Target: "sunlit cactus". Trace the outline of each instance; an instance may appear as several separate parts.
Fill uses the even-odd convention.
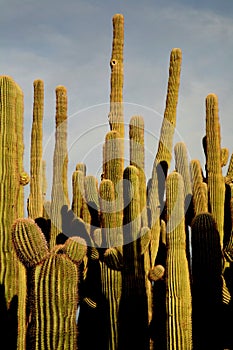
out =
[[[67,172],[68,163],[67,144],[67,93],[66,88],[62,86],[58,86],[56,89],[56,124],[55,145],[53,161],[53,179],[51,201],[51,217],[52,225],[51,234],[50,247],[54,246],[56,242],[56,238],[57,234],[61,231],[61,210],[62,206],[69,203],[68,195]]]
[[[207,161],[206,159],[207,175],[208,191],[210,212],[212,213],[217,225],[218,230],[220,235],[220,240],[222,247],[223,245],[224,231],[223,227],[224,223],[224,211],[225,189],[224,179],[222,175],[221,158],[221,144],[220,128],[218,114],[218,97],[214,94],[209,94],[206,98],[206,153]]]
[[[112,54],[110,62],[111,70],[111,83],[110,102],[110,106],[109,121],[111,130],[115,130],[119,132],[120,138],[124,138],[124,127],[123,104],[123,86],[124,78],[123,59],[124,37],[124,16],[121,14],[117,14],[113,16],[113,33],[112,50]]]
[[[184,187],[182,178],[180,174],[174,172],[169,175],[167,179],[166,188],[167,216],[167,238],[166,236],[167,248],[166,275],[166,291],[167,327],[167,349],[185,349],[183,350],[192,349],[192,307],[190,281],[189,269],[186,254],[186,238],[184,218]]]
[[[31,165],[30,174],[30,194],[28,200],[28,215],[33,219],[43,216],[43,179],[42,166],[43,168],[42,159],[42,152],[43,130],[43,124],[44,102],[44,84],[42,80],[34,80],[34,93],[33,114],[33,118],[31,134],[31,152],[30,167]]]

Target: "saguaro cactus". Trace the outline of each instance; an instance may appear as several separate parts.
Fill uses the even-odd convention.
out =
[[[68,161],[67,146],[67,93],[66,88],[62,86],[58,86],[56,89],[56,127],[55,144],[53,164],[53,182],[52,186],[51,207],[51,219],[52,225],[51,234],[50,247],[54,246],[56,242],[56,237],[59,232],[61,232],[61,209],[63,205],[68,205],[69,202],[68,197],[67,172]]]
[[[0,152],[1,156],[0,171],[0,191],[1,195],[0,208],[0,284],[4,291],[1,296],[1,304],[5,303],[8,310],[14,297],[17,299],[18,306],[24,312],[25,296],[25,272],[23,267],[17,260],[12,246],[11,235],[11,227],[12,223],[18,216],[22,214],[24,206],[22,192],[20,189],[21,183],[25,185],[24,179],[21,174],[23,162],[23,145],[22,141],[23,129],[23,109],[22,92],[13,79],[7,76],[0,76]],[[18,314],[18,340],[15,339],[15,325],[11,324],[12,320],[17,319],[17,306],[14,314],[12,313],[10,321],[4,320],[4,324],[8,329],[3,336],[9,336],[9,339],[5,339],[5,343],[9,343],[9,349],[12,342],[18,343],[16,348],[22,348],[25,341],[24,334],[20,331],[25,325]],[[18,283],[19,277],[23,283]]]
[[[138,169],[133,166],[128,166],[124,171],[124,180],[126,180],[124,184],[124,234],[123,257],[122,284],[122,296],[120,306],[120,345],[119,349],[137,348],[140,349],[148,349],[149,344],[148,333],[148,306],[145,281],[145,277],[144,256],[141,249],[141,218],[140,211],[139,188]]]
[[[219,232],[221,245],[223,246],[224,226],[224,211],[225,189],[224,179],[222,175],[221,160],[220,129],[218,113],[218,97],[214,94],[209,94],[206,98],[206,155],[207,177],[209,200],[210,211],[213,215],[215,221]]]
[[[160,134],[158,149],[153,166],[151,184],[148,196],[148,201],[151,214],[152,242],[152,256],[154,261],[157,254],[159,243],[160,228],[159,221],[160,214],[163,209],[163,200],[165,184],[165,180],[167,175],[167,171],[170,165],[172,150],[173,138],[176,125],[176,111],[178,100],[178,96],[180,81],[180,73],[181,69],[182,53],[178,47],[171,50],[170,58],[169,75],[168,82],[166,103],[163,121]]]
[[[184,219],[184,198],[183,181],[181,175],[175,172],[169,175],[167,179],[166,188],[167,218],[167,250],[166,273],[166,287],[167,293],[166,298],[167,320],[167,349],[173,350],[175,349],[192,350],[192,322],[191,318],[192,312],[190,281],[188,262],[186,256],[186,239]]]
[[[44,85],[43,81],[39,80],[34,80],[34,93],[33,116],[33,120],[31,134],[31,154],[30,167],[31,165],[30,174],[31,179],[30,184],[30,193],[28,201],[28,216],[34,219],[43,216],[43,207],[42,178],[42,147],[43,133],[42,126],[43,122],[44,102]]]
[[[58,349],[62,350],[67,349],[77,350],[77,337],[76,316],[78,292],[78,272],[76,264],[81,262],[86,253],[86,244],[83,239],[76,237],[69,238],[64,245],[57,246],[49,253],[46,241],[41,231],[32,219],[18,219],[14,224],[12,230],[12,238],[17,256],[27,268],[33,268],[32,279],[30,282],[31,289],[28,294],[31,319],[28,330],[28,340],[27,349],[42,350],[48,349],[53,350]]]
[[[111,70],[111,83],[110,102],[110,106],[109,121],[111,130],[115,130],[119,132],[121,138],[124,138],[124,127],[123,104],[123,86],[124,76],[123,59],[124,37],[124,18],[122,14],[117,14],[113,16],[113,35],[112,50],[112,54],[110,62]]]

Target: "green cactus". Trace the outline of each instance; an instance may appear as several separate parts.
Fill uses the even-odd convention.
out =
[[[67,93],[66,88],[62,86],[58,86],[56,89],[56,126],[55,145],[53,163],[53,179],[51,201],[51,219],[52,225],[51,232],[50,249],[54,246],[56,242],[56,237],[59,232],[61,232],[61,214],[60,212],[63,205],[69,204],[68,194],[67,175],[68,158],[67,153]]]
[[[140,206],[142,221],[142,226],[146,227],[148,226],[147,213],[146,185],[146,179],[144,171],[145,165],[145,161],[144,138],[144,119],[140,116],[134,116],[130,118],[129,128],[130,150],[130,165],[136,166],[139,172],[140,192]]]
[[[26,293],[25,284],[25,269],[18,261],[13,249],[11,237],[11,227],[12,223],[17,217],[22,215],[24,206],[23,199],[23,192],[20,188],[22,184],[26,184],[28,179],[26,174],[22,173],[23,159],[23,95],[21,90],[11,77],[5,76],[0,76],[0,147],[1,161],[0,165],[1,193],[2,199],[0,203],[0,284],[2,288],[1,303],[5,302],[8,313],[13,301],[17,300],[17,306],[12,313],[11,318],[3,320],[4,325],[8,327],[7,332],[3,334],[3,340],[6,343],[15,343],[14,348],[21,349],[25,341],[25,333],[23,330],[25,326],[24,320],[21,316],[20,312],[24,313]],[[17,319],[18,329],[15,329],[15,325],[12,323],[15,318]],[[18,339],[15,339],[15,334],[18,330]],[[10,339],[4,339],[7,335]]]
[[[194,214],[197,215],[201,213],[208,212],[208,195],[207,186],[205,182],[203,181],[203,177],[201,167],[199,160],[192,160],[190,163],[190,171],[192,184],[193,198],[193,202]]]
[[[167,329],[167,349],[183,349],[185,350],[192,349],[192,309],[190,283],[190,279],[188,263],[186,255],[186,238],[184,218],[184,189],[183,180],[180,174],[173,172],[168,176],[166,184],[167,221],[167,235],[166,239],[167,243],[166,280],[166,291]]]
[[[224,179],[222,175],[221,161],[220,128],[218,114],[218,97],[214,94],[209,94],[206,98],[206,163],[209,203],[210,212],[212,213],[217,225],[220,236],[221,247],[223,246],[224,232],[224,211],[225,189]]]
[[[30,319],[28,327],[27,348],[38,350],[49,349],[77,349],[77,343],[76,313],[78,300],[78,270],[76,264],[80,264],[86,253],[86,244],[84,240],[80,238],[69,238],[64,245],[56,246],[49,252],[44,236],[39,228],[32,219],[18,219],[14,224],[12,228],[12,239],[16,253],[20,261],[28,268],[33,268],[27,272],[30,277],[30,289],[28,292],[28,300],[30,311]]]
[[[85,195],[84,184],[84,175],[82,171],[78,170],[77,169],[74,173],[73,171],[72,180],[72,187],[73,191],[72,192],[73,196],[72,203],[72,210],[76,216],[81,218],[81,212],[83,203],[83,199]]]
[[[44,101],[44,84],[42,80],[34,80],[34,93],[33,116],[33,120],[31,134],[31,152],[30,167],[31,165],[30,174],[31,179],[30,184],[30,194],[28,200],[28,215],[33,219],[43,216],[43,206],[42,177],[42,155],[43,123]]]
[[[123,211],[123,182],[124,158],[123,159],[124,152],[123,139],[121,139],[119,133],[116,131],[111,131],[106,134],[105,141],[104,150],[103,179],[108,179],[112,181],[114,185],[116,205],[116,225],[118,233],[118,237],[122,236]]]
[[[124,127],[123,104],[123,86],[124,76],[123,59],[124,37],[124,19],[123,15],[119,14],[115,14],[112,19],[113,23],[113,33],[112,50],[112,54],[110,62],[111,70],[111,84],[110,101],[110,105],[109,122],[111,130],[115,130],[119,132],[120,138],[124,139]]]

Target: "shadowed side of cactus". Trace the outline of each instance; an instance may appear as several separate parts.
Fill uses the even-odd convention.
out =
[[[34,80],[34,92],[33,115],[33,119],[31,133],[31,141],[30,178],[30,192],[28,200],[28,215],[33,219],[43,216],[43,204],[42,181],[42,155],[43,125],[44,101],[44,85],[43,81],[39,80]]]
[[[60,213],[62,206],[69,203],[68,196],[67,173],[68,160],[67,149],[67,93],[66,88],[62,86],[58,86],[56,89],[56,124],[55,143],[53,163],[53,178],[51,200],[51,221],[52,225],[51,232],[50,249],[54,246],[56,242],[56,237],[59,232],[61,232],[61,213]]]
[[[173,350],[175,349],[192,350],[192,321],[191,317],[192,313],[192,308],[190,284],[190,279],[188,263],[186,255],[186,238],[184,218],[184,203],[183,180],[180,174],[173,172],[168,176],[166,186],[167,220],[167,235],[166,239],[167,243],[166,280],[166,299],[167,321],[167,349]]]
[[[191,237],[192,241],[192,285],[193,307],[193,332],[194,348],[201,349],[213,348],[214,349],[222,349],[221,344],[221,327],[224,322],[221,312],[222,290],[222,281],[221,277],[222,265],[222,257],[220,239],[216,224],[212,215],[208,213],[203,213],[196,216],[193,221]]]

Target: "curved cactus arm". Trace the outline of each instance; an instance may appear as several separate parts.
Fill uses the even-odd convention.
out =
[[[49,252],[46,240],[41,230],[37,224],[32,219],[28,218],[20,218],[15,221],[12,227],[12,240],[14,248],[19,259],[26,267],[32,267],[39,263],[47,257],[48,257]]]

